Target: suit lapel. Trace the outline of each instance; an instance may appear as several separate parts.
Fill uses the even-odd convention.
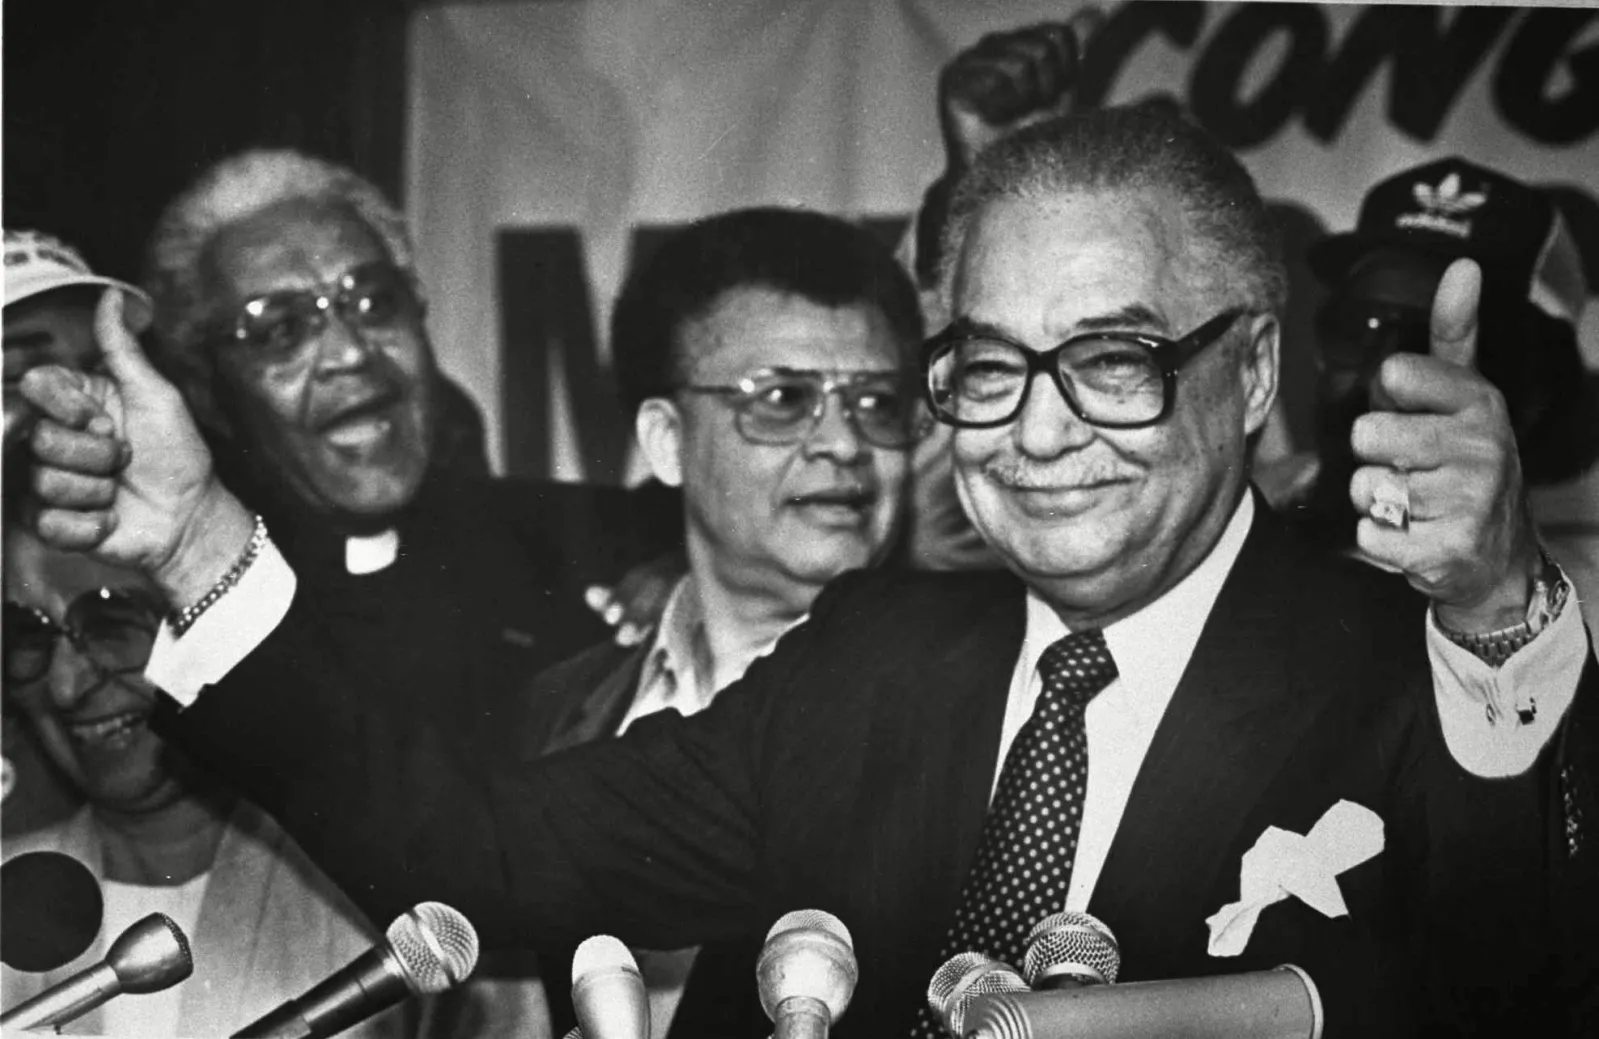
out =
[[[863,848],[882,863],[868,872],[875,879],[871,905],[860,907],[863,914],[892,916],[890,932],[907,936],[891,954],[902,969],[907,950],[916,949],[915,960],[936,956],[976,848],[996,768],[999,737],[1012,672],[1025,629],[1024,591],[1009,574],[996,577],[993,585],[974,585],[968,610],[917,643],[932,650],[911,658],[899,656],[880,675],[861,788],[874,794],[861,800],[851,846],[856,859]],[[917,863],[913,870],[903,868],[906,860]]]
[[[642,646],[615,659],[613,665],[591,692],[576,698],[554,725],[542,753],[550,753],[612,735],[624,716],[635,695],[640,674],[651,643],[647,642]]]
[[[1206,623],[1194,653],[1158,727],[1137,777],[1089,906],[1116,931],[1124,950],[1163,948],[1203,952],[1206,935],[1203,920],[1220,905],[1212,905],[1221,870],[1234,871],[1238,831],[1328,697],[1332,683],[1313,683],[1297,688],[1289,675],[1294,653],[1292,615],[1305,604],[1294,602],[1293,555],[1285,549],[1276,520],[1262,508]]]

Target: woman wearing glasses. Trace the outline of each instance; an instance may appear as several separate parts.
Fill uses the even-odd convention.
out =
[[[82,797],[85,805],[68,820],[6,841],[5,858],[43,849],[63,853],[82,861],[100,881],[105,911],[97,942],[75,960],[44,974],[3,968],[3,1005],[11,1007],[101,960],[108,942],[134,921],[154,911],[168,914],[188,936],[196,963],[193,977],[163,993],[115,999],[66,1027],[69,1034],[161,1037],[226,1035],[331,973],[370,947],[378,935],[266,814],[209,781],[148,728],[158,693],[141,676],[160,617],[160,603],[139,578],[81,556],[53,551],[11,522],[4,533],[4,679],[7,712],[31,729],[45,753]],[[351,1033],[371,1039],[417,1034],[417,1009],[397,1008]]]

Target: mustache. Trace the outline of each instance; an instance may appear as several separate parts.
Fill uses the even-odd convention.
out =
[[[1107,460],[1095,461],[1072,459],[1045,464],[1040,464],[1014,458],[990,460],[981,467],[982,474],[990,480],[1001,485],[1017,489],[1056,489],[1082,487],[1137,478],[1141,473],[1135,468]]]

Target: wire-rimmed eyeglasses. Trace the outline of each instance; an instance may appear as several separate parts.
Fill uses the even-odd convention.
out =
[[[142,591],[102,588],[83,592],[70,603],[60,623],[55,621],[37,608],[9,601],[4,603],[4,676],[7,684],[33,682],[48,672],[57,641],[65,637],[99,672],[99,682],[116,675],[141,672],[147,663],[162,613],[158,598]]]
[[[230,321],[224,322],[216,336],[225,344],[240,345],[258,358],[270,362],[283,361],[295,355],[304,344],[319,334],[335,316],[359,336],[392,332],[404,320],[420,314],[423,308],[410,275],[387,260],[376,260],[354,266],[329,283],[315,288],[284,290],[254,296],[241,305]]]
[[[993,428],[1013,421],[1025,406],[1036,373],[1047,372],[1074,415],[1088,424],[1110,428],[1135,428],[1156,424],[1169,416],[1174,402],[1178,370],[1223,335],[1246,310],[1239,308],[1224,311],[1179,339],[1131,332],[1093,332],[1071,337],[1050,350],[1038,351],[993,332],[959,321],[925,344],[923,356],[927,399],[936,418],[949,425],[964,428]]]
[[[825,371],[774,367],[758,370],[732,384],[686,384],[678,387],[681,391],[722,396],[735,411],[735,427],[748,442],[769,445],[788,445],[806,440],[820,425],[830,396],[837,394],[849,422],[860,437],[876,447],[894,450],[907,448],[918,438],[917,409],[911,382],[898,371]]]

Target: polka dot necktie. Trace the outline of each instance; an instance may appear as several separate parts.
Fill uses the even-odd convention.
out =
[[[1070,633],[1045,649],[1037,664],[1043,687],[1030,718],[1020,730],[1007,755],[992,803],[985,819],[974,864],[964,884],[958,909],[940,957],[940,963],[961,952],[976,951],[1019,968],[1027,934],[1039,920],[1064,908],[1075,856],[1088,777],[1088,748],[1084,712],[1091,699],[1116,679],[1118,673],[1100,629]],[[923,1006],[914,1035],[918,1039],[942,1039],[945,1032],[935,1016]]]

